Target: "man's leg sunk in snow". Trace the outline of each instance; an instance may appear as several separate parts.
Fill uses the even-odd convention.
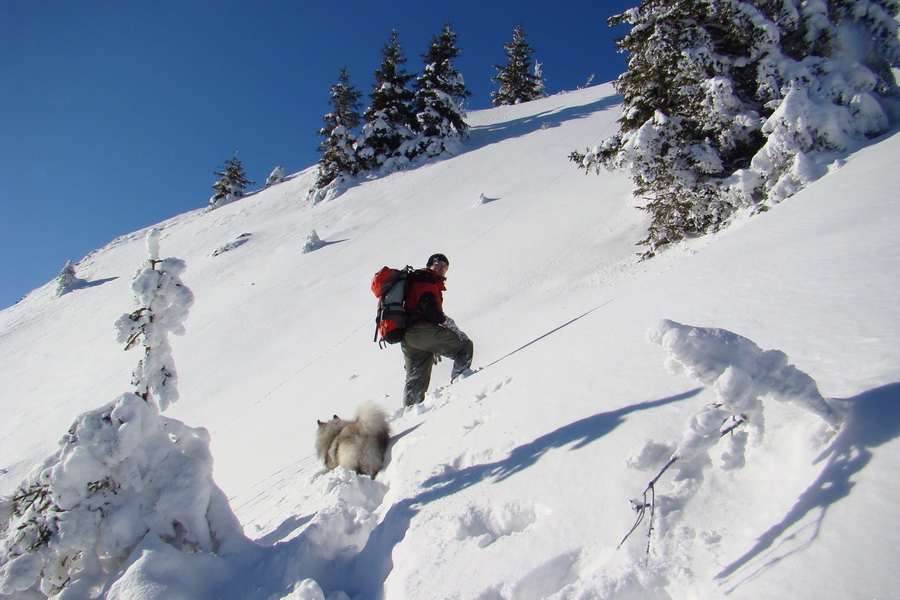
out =
[[[423,322],[408,329],[400,346],[404,355],[406,371],[406,380],[404,392],[404,406],[422,403],[429,384],[435,355],[452,359],[454,363],[451,375],[451,381],[470,370],[474,352],[473,342],[457,330]]]

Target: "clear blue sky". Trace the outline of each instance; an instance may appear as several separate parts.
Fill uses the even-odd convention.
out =
[[[609,81],[625,70],[625,57],[616,51],[613,39],[628,33],[627,27],[609,28],[605,18],[640,4],[639,0],[571,0],[564,2],[513,0],[467,0],[441,3],[398,0],[389,3],[349,0],[341,3],[292,0],[121,0],[70,2],[43,0],[0,0],[0,310],[56,276],[68,260],[76,261],[120,236],[207,204],[217,169],[237,150],[249,178],[260,184],[279,163],[291,174],[316,163],[322,114],[328,112],[328,90],[345,66],[365,102],[391,30],[397,28],[411,74],[419,72],[430,38],[448,21],[457,34],[461,55],[455,64],[473,93],[469,109],[489,108],[495,65],[505,63],[504,45],[520,22],[544,72],[549,93],[578,88],[593,74],[595,84]]]

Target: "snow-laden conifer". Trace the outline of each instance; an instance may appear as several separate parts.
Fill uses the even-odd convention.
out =
[[[356,145],[357,153],[363,169],[389,171],[403,168],[414,154],[414,147],[410,144],[418,127],[414,106],[415,95],[408,86],[413,78],[402,66],[406,63],[398,33],[394,30],[389,41],[381,50],[382,62],[374,74],[375,80],[370,96],[371,102],[364,114],[364,124]]]
[[[322,155],[319,161],[318,171],[315,187],[310,191],[316,201],[321,198],[327,186],[339,185],[346,178],[357,174],[361,169],[355,148],[356,136],[354,132],[361,122],[359,111],[361,93],[351,85],[349,72],[345,67],[341,72],[337,83],[330,88],[330,97],[329,102],[333,110],[323,116],[324,125],[317,134],[323,138],[318,148]]]
[[[614,82],[625,103],[620,132],[584,154],[576,152],[570,157],[585,169],[622,168],[630,170],[637,195],[647,203],[642,207],[652,215],[645,256],[651,256],[662,245],[718,229],[741,205],[763,208],[790,195],[821,174],[811,157],[816,153],[842,151],[887,129],[889,121],[885,103],[897,90],[891,68],[900,65],[900,45],[897,40],[897,16],[900,6],[896,0],[819,2],[748,0],[646,0],[641,6],[610,19],[610,24],[631,23],[632,31],[618,42],[620,49],[629,53],[629,70]]]
[[[153,229],[148,236],[149,263],[139,271],[133,286],[143,308],[117,321],[120,342],[132,344],[142,337],[146,352],[135,377],[135,393],[124,393],[113,401],[79,416],[59,442],[59,450],[36,465],[14,492],[0,500],[0,597],[28,599],[105,597],[112,580],[121,576],[121,569],[131,556],[140,556],[150,549],[168,548],[168,552],[215,553],[247,542],[226,498],[213,481],[208,432],[162,416],[159,410],[173,400],[174,372],[165,340],[166,332],[178,333],[193,297],[177,278],[185,264],[179,260],[159,258],[158,231]]]
[[[302,253],[306,254],[314,251],[324,246],[324,242],[320,238],[314,228],[307,237],[302,249]]]
[[[217,192],[210,198],[209,207],[211,209],[217,208],[243,197],[246,187],[255,183],[247,179],[242,163],[237,157],[237,151],[234,151],[232,158],[228,160],[222,170],[213,173],[221,178],[211,186]]]
[[[267,188],[283,181],[285,177],[285,172],[283,167],[279,165],[273,170],[267,178],[265,184]]]
[[[506,65],[493,65],[499,73],[491,80],[499,84],[499,90],[491,92],[492,102],[494,106],[517,104],[541,98],[544,94],[543,77],[538,64],[534,65],[533,72],[531,59],[534,53],[533,47],[528,43],[521,24],[518,24],[514,30],[512,40],[504,44],[507,60]]]
[[[144,354],[133,374],[133,383],[136,395],[148,402],[155,402],[162,411],[178,399],[177,376],[168,339],[168,334],[183,335],[185,330],[183,323],[194,301],[193,293],[181,282],[180,276],[186,267],[184,261],[174,258],[159,259],[159,231],[154,228],[147,234],[148,259],[146,265],[137,271],[131,286],[140,307],[131,313],[123,315],[116,321],[117,341],[124,344],[127,350],[139,344],[144,348]]]
[[[62,296],[79,287],[85,283],[84,280],[78,278],[76,274],[75,266],[72,261],[68,261],[63,269],[56,278],[56,286],[55,295],[58,297]]]
[[[434,36],[426,53],[423,57],[424,63],[423,71],[415,81],[415,99],[418,125],[421,135],[418,144],[418,154],[428,157],[438,156],[446,152],[453,153],[457,143],[468,135],[468,126],[465,121],[464,103],[471,94],[467,89],[462,75],[455,69],[453,62],[458,56],[460,51],[457,45],[457,36],[448,23],[439,35]]]

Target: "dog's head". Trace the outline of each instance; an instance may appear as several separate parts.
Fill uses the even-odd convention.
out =
[[[317,423],[320,428],[328,424],[336,421],[340,421],[340,420],[339,416],[335,414],[336,415],[333,415],[332,419],[328,421],[325,421],[317,420]]]

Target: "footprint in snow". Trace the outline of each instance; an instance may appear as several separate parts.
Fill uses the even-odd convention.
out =
[[[455,536],[457,540],[462,541],[469,539],[474,539],[480,548],[484,548],[508,536],[523,532],[536,523],[540,517],[546,510],[538,505],[526,502],[512,502],[501,505],[479,505],[473,504],[467,507],[464,513],[455,518],[456,531]]]

